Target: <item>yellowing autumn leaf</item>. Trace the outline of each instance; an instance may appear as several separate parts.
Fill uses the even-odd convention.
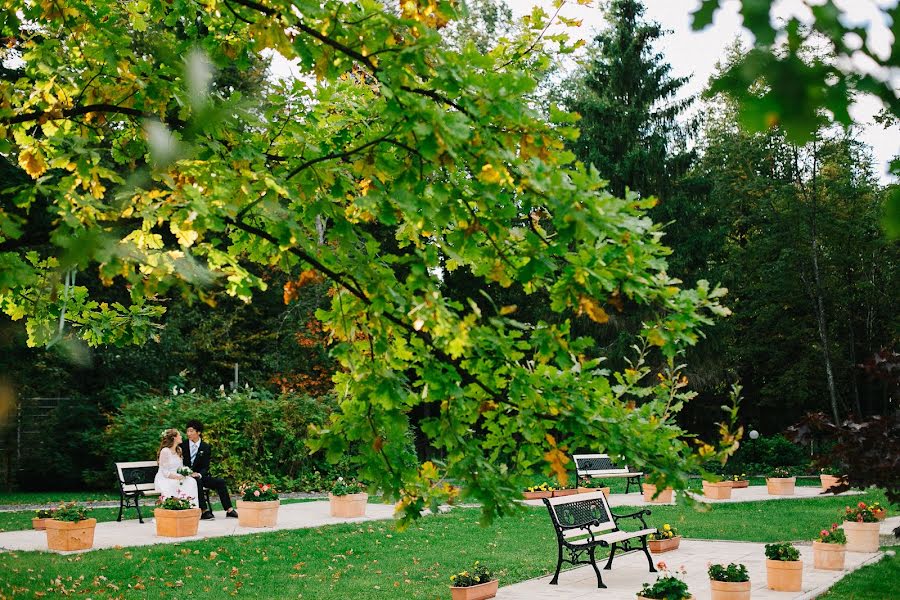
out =
[[[609,319],[608,315],[598,303],[592,298],[585,296],[581,296],[579,299],[579,305],[580,311],[586,314],[592,320],[598,323],[607,323]]]
[[[544,458],[547,460],[562,486],[566,485],[568,478],[568,471],[565,464],[570,460],[566,454],[559,449],[554,447],[551,450],[544,454]]]
[[[39,178],[47,169],[47,164],[43,156],[39,150],[29,148],[20,153],[18,160],[19,165],[34,179]]]

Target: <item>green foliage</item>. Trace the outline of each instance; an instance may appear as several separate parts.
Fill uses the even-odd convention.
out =
[[[846,544],[846,535],[843,529],[840,528],[837,523],[833,523],[830,529],[821,529],[818,535],[818,541],[822,543],[835,544]]]
[[[52,519],[60,521],[76,522],[88,519],[92,508],[74,502],[68,503],[62,502],[53,511]]]
[[[5,188],[20,213],[0,212],[4,242],[1,263],[12,267],[0,290],[0,306],[11,319],[24,322],[30,344],[47,346],[74,337],[89,345],[139,343],[156,337],[165,294],[212,303],[220,290],[245,303],[272,284],[275,270],[299,287],[327,281],[329,306],[317,311],[338,365],[334,379],[340,407],[309,442],[334,462],[356,452],[356,471],[400,505],[405,520],[448,498],[447,479],[460,482],[464,495],[482,503],[486,519],[517,509],[518,479],[537,471],[566,478],[569,447],[602,447],[637,464],[647,464],[679,488],[700,459],[674,418],[687,396],[675,398],[674,381],[654,381],[649,364],[666,363],[674,376],[678,352],[700,340],[702,328],[727,311],[719,303],[725,291],[704,281],[685,289],[669,275],[659,229],[646,215],[650,202],[611,195],[596,172],[574,164],[564,145],[575,137],[574,116],[552,108],[547,118],[533,110],[530,96],[537,86],[532,67],[550,62],[549,45],[572,51],[564,35],[543,39],[549,16],[537,7],[521,36],[482,55],[473,45],[448,49],[440,32],[455,15],[451,2],[403,3],[399,11],[375,2],[239,2],[222,11],[210,0],[133,5],[73,0],[62,11],[43,3],[24,5],[0,23],[9,52],[23,51],[22,75],[0,90],[2,147],[33,180]],[[609,319],[604,306],[627,302],[647,309],[648,317],[633,341],[640,350],[629,369],[604,370],[605,352],[572,329],[572,319],[581,314],[601,325]],[[445,294],[439,274],[465,268],[481,281],[545,296],[554,318],[523,324],[507,306],[495,312]],[[254,86],[216,85],[216,70],[227,72],[227,81],[259,80],[259,54],[274,51],[295,62],[300,79]],[[219,463],[226,476],[264,479],[247,455],[270,465],[269,444],[228,455]],[[444,459],[427,469],[413,452],[411,420],[422,412],[421,435]],[[243,448],[225,416],[213,440],[224,453]],[[33,215],[48,225],[39,244],[21,234]],[[202,416],[160,400],[166,421]],[[704,445],[704,458],[724,457],[734,444]],[[124,451],[150,447],[120,428]],[[104,284],[96,289],[83,285],[84,272]],[[259,443],[261,431],[240,434]],[[282,461],[296,473],[296,457]]]
[[[803,447],[793,444],[781,434],[770,436],[762,436],[754,440],[748,439],[742,440],[739,448],[734,454],[727,465],[729,470],[734,473],[746,473],[752,475],[766,475],[776,467],[795,467],[803,470],[809,463],[809,458]]]
[[[852,507],[847,506],[842,516],[844,521],[853,521],[861,523],[872,523],[879,522],[873,511],[872,507],[868,505],[865,502],[861,501]]]
[[[792,468],[781,466],[776,466],[771,468],[766,472],[766,476],[770,478],[791,478],[794,474]]]
[[[271,501],[278,500],[279,496],[274,487],[268,484],[261,483],[254,486],[249,486],[244,489],[242,493],[242,498],[244,501],[257,502]]]
[[[188,510],[197,507],[192,502],[190,497],[179,494],[178,496],[161,497],[157,499],[155,507],[168,510]]]
[[[365,485],[354,480],[346,480],[342,477],[338,477],[334,482],[330,489],[330,493],[335,496],[341,496],[365,492]]]
[[[48,518],[52,518],[54,511],[53,509],[36,509],[34,513],[35,518],[41,519]]]
[[[652,584],[644,582],[642,590],[638,593],[643,597],[651,599],[668,600],[685,600],[691,597],[687,584],[679,577],[684,575],[683,566],[681,571],[669,572],[664,562],[660,562],[657,566],[663,574]]]
[[[494,573],[479,561],[475,561],[471,572],[467,570],[462,571],[454,575],[450,575],[451,586],[456,587],[468,587],[488,582],[495,579]]]
[[[650,534],[649,539],[657,540],[661,540],[670,539],[678,536],[678,530],[670,525],[669,523],[664,523],[661,528],[660,526],[655,533]]]
[[[799,560],[799,551],[790,543],[784,543],[766,544],[765,549],[765,555],[767,559],[779,561],[795,561]]]
[[[749,581],[749,575],[745,565],[741,564],[729,563],[727,567],[720,564],[713,564],[708,567],[708,575],[711,580],[725,582],[744,582]]]
[[[158,431],[161,423],[183,430],[188,419],[198,419],[204,426],[203,438],[212,446],[212,470],[215,475],[226,479],[232,489],[237,489],[247,482],[264,480],[275,484],[279,489],[321,490],[333,469],[321,456],[311,457],[305,443],[310,425],[323,425],[335,408],[331,397],[313,398],[288,394],[276,395],[263,391],[245,389],[228,394],[187,393],[167,396],[142,395],[126,401],[111,417],[100,441],[109,462],[155,459],[159,444]]]

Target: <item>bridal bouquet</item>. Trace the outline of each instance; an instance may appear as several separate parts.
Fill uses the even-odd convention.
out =
[[[190,468],[186,467],[179,467],[176,472],[180,475],[187,477],[191,475],[192,475],[193,471]]]

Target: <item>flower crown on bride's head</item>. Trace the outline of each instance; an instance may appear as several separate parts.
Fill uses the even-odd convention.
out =
[[[161,439],[165,437],[168,430],[169,429],[165,429],[161,431],[160,436]]]

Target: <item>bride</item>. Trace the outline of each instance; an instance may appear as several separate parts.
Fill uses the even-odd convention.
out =
[[[198,504],[198,488],[196,478],[190,475],[179,474],[178,470],[184,467],[182,459],[182,436],[178,430],[171,428],[163,431],[158,458],[158,471],[154,480],[155,489],[160,492],[161,498],[172,497],[187,497],[195,508]]]

